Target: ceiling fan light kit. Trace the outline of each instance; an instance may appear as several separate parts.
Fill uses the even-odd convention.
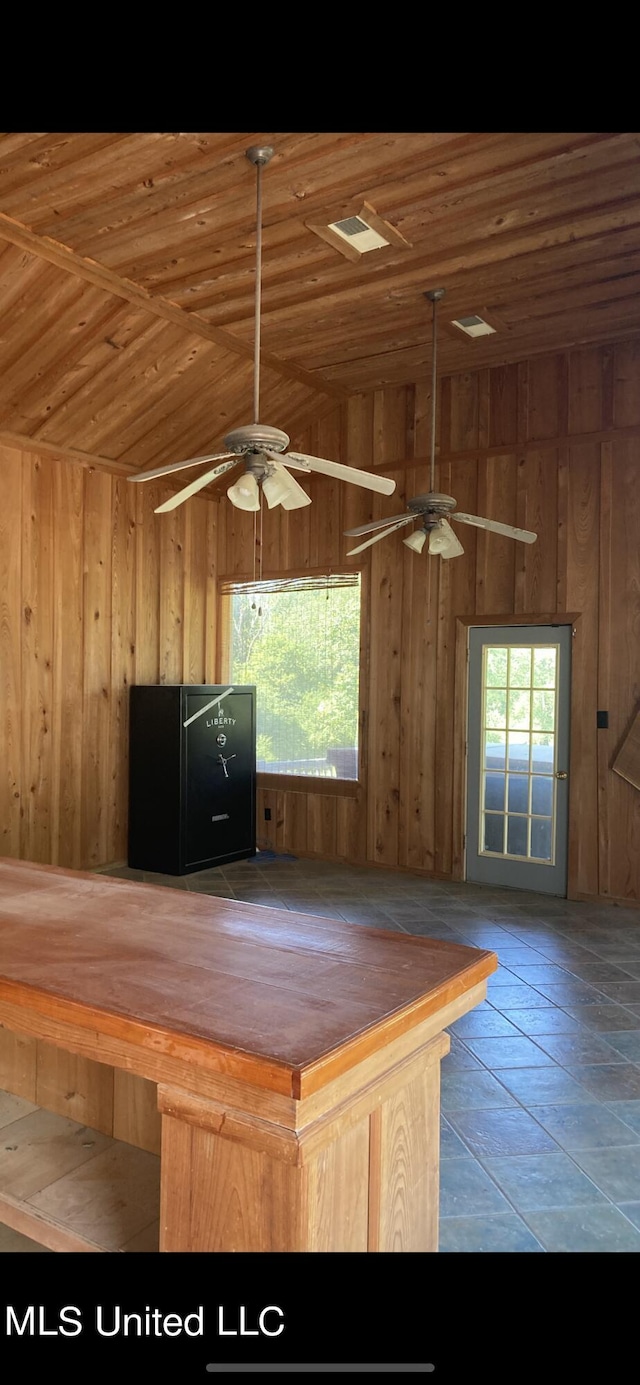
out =
[[[360,537],[366,533],[373,536],[348,551],[347,556],[355,556],[396,530],[421,518],[422,528],[403,540],[404,545],[416,553],[422,553],[428,536],[428,554],[446,560],[464,554],[464,549],[449,521],[471,525],[527,543],[534,543],[537,537],[536,533],[482,517],[457,512],[455,498],[435,491],[435,480],[437,357],[437,339],[436,316],[437,304],[444,296],[445,290],[441,288],[426,292],[425,297],[433,304],[432,325],[431,435],[429,493],[412,498],[407,505],[408,514],[375,520],[343,532],[349,537]]]
[[[427,538],[427,531],[423,529],[415,532],[403,541],[406,546],[417,553],[421,553]]]
[[[246,156],[256,169],[256,233],[255,324],[253,379],[254,422],[234,429],[224,439],[225,452],[209,454],[163,465],[128,477],[129,482],[139,483],[167,476],[184,469],[215,462],[190,483],[156,508],[155,513],[164,513],[175,509],[206,486],[243,462],[245,467],[244,474],[227,489],[227,497],[236,508],[252,512],[260,511],[262,493],[270,509],[280,504],[286,510],[301,508],[311,503],[310,497],[290,473],[290,467],[308,474],[323,474],[387,495],[392,494],[396,485],[394,480],[325,459],[288,451],[290,439],[286,432],[259,422],[260,394],[260,359],[262,268],[262,172],[275,153],[271,146],[252,146],[246,150]]]
[[[287,498],[287,489],[283,481],[274,468],[272,472],[264,477],[262,484],[262,491],[269,508],[273,508],[279,504],[285,505]]]
[[[237,508],[247,511],[257,511],[260,507],[259,491],[256,479],[251,472],[247,472],[231,487],[227,491],[228,497]]]
[[[441,518],[436,526],[429,531],[429,554],[439,554],[442,558],[447,559],[461,555],[464,551],[462,545],[446,519]]]

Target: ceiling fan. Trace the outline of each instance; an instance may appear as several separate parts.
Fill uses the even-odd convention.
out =
[[[406,503],[409,513],[376,520],[345,531],[346,536],[354,537],[382,530],[348,552],[347,557],[358,554],[396,530],[422,519],[421,527],[402,542],[415,552],[420,554],[428,540],[428,553],[446,559],[461,555],[465,551],[449,521],[466,524],[507,536],[525,543],[534,543],[537,537],[536,533],[493,520],[457,511],[455,498],[435,491],[436,358],[436,306],[444,295],[445,289],[436,289],[424,294],[433,304],[433,339],[432,362],[430,492],[415,497]]]
[[[290,468],[307,474],[320,473],[387,495],[394,492],[396,481],[329,460],[287,450],[291,439],[285,432],[259,422],[262,226],[262,170],[272,158],[274,151],[270,146],[253,146],[246,150],[246,156],[255,167],[257,184],[255,304],[255,332],[253,390],[254,423],[234,429],[224,439],[225,451],[201,456],[157,467],[128,477],[129,482],[140,483],[210,462],[217,463],[156,508],[156,514],[173,510],[218,477],[244,462],[242,474],[226,491],[234,507],[248,511],[260,511],[262,492],[270,508],[280,504],[287,511],[311,504],[311,498],[291,474]]]

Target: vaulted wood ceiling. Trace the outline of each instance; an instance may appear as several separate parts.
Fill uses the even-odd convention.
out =
[[[229,429],[252,420],[255,260],[255,171],[244,155],[251,144],[272,144],[276,152],[263,177],[262,421],[295,433],[345,395],[426,378],[431,359],[431,309],[424,291],[443,286],[447,293],[440,310],[439,369],[444,375],[640,332],[640,135],[631,133],[26,133],[0,134],[0,435],[109,460],[129,471],[218,448]],[[359,213],[365,204],[399,233],[403,242],[349,260],[309,229]],[[486,315],[496,334],[472,340],[450,325],[453,317]]]

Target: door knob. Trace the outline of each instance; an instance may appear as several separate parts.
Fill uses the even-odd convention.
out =
[[[555,775],[556,779],[562,780],[567,779],[568,775],[566,771],[558,771]]]

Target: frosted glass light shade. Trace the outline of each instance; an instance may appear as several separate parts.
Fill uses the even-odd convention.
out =
[[[421,553],[426,541],[427,535],[424,530],[414,531],[408,538],[402,541],[406,546],[417,553]]]
[[[227,489],[227,496],[235,507],[247,511],[258,511],[260,507],[259,488],[255,477],[250,473],[245,473],[236,483]]]
[[[439,522],[438,527],[430,532],[429,539],[429,554],[439,554],[442,558],[447,559],[463,554],[464,550],[462,545],[447,520],[443,518]]]
[[[284,478],[276,473],[265,477],[262,483],[262,488],[269,508],[282,504],[289,494],[287,483]]]
[[[429,552],[432,554],[439,554],[448,547],[448,536],[443,530],[435,529],[431,531],[429,538]]]

